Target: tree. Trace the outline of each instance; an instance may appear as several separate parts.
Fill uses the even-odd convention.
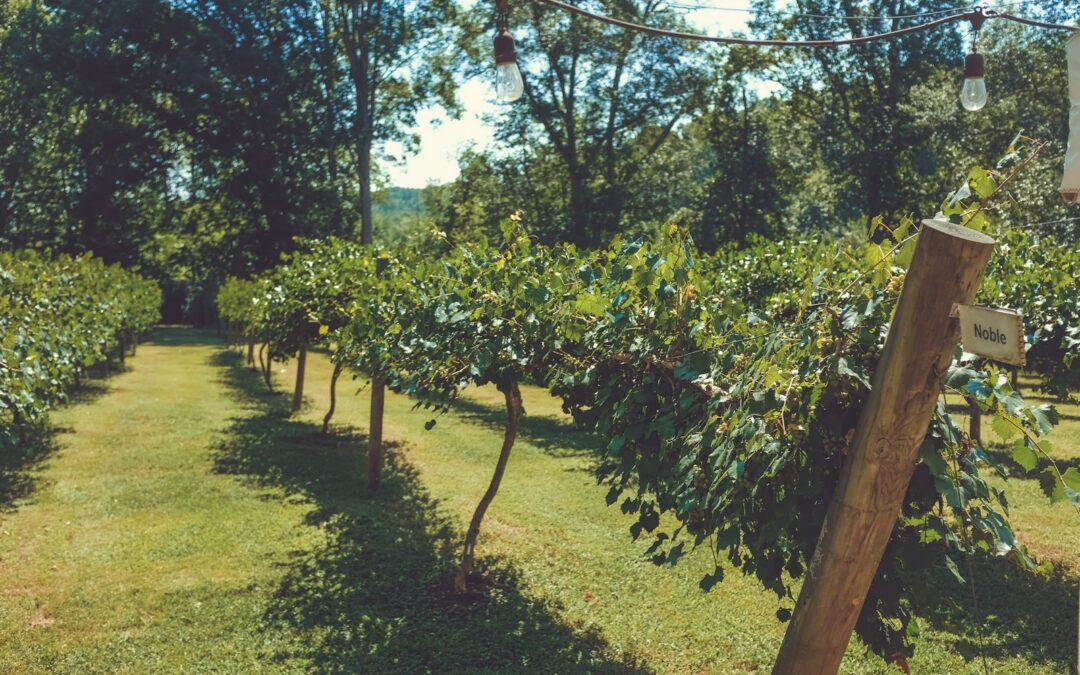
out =
[[[904,174],[903,180],[917,185],[921,201],[936,206],[934,196],[953,190],[963,179],[943,167],[993,163],[1019,133],[1051,143],[1028,172],[1018,176],[1012,191],[1017,198],[999,205],[1005,223],[1075,241],[1080,231],[1070,218],[1080,216],[1080,208],[1063,202],[1057,190],[1061,176],[1061,158],[1068,135],[1067,76],[1062,48],[1068,34],[1039,30],[999,21],[989,23],[980,34],[979,49],[986,58],[989,102],[979,113],[969,113],[956,104],[962,74],[959,67],[943,68],[912,89],[912,100],[919,103],[906,109],[913,126],[929,138],[911,159],[914,170]]]
[[[770,234],[777,229],[777,203],[780,197],[776,174],[770,154],[770,140],[761,114],[767,105],[755,101],[745,80],[740,76],[735,84],[728,78],[722,86],[708,118],[707,136],[712,158],[711,173],[699,223],[697,240],[704,250],[714,250],[719,243],[727,241],[744,242],[751,233]]]
[[[581,245],[597,245],[621,227],[630,184],[682,123],[702,109],[710,80],[700,50],[686,43],[612,28],[531,2],[512,16],[515,36],[519,39],[518,55],[525,75],[525,103],[510,110],[498,135],[505,144],[528,148],[543,145],[551,151],[565,182],[568,204],[561,216],[561,237]],[[681,27],[680,17],[654,0],[619,2],[596,0],[591,8],[625,19],[665,27]]]
[[[435,0],[431,2],[409,2],[405,0],[320,0],[324,30],[335,39],[345,61],[352,86],[353,122],[351,132],[354,138],[362,243],[371,243],[373,235],[372,202],[372,157],[377,144],[392,140],[401,141],[411,148],[417,141],[407,130],[415,124],[416,113],[427,103],[438,100],[451,109],[455,108],[453,74],[458,58],[453,48],[453,26],[457,19],[455,5],[448,0]]]
[[[281,253],[295,250],[294,238],[346,233],[352,229],[346,200],[352,195],[339,171],[342,132],[335,113],[345,90],[335,87],[335,72],[326,61],[325,44],[318,39],[320,18],[313,4],[287,1],[263,2],[231,0],[209,4],[199,3],[189,8],[198,28],[192,45],[179,48],[175,86],[181,108],[174,122],[191,149],[188,174],[190,201],[238,203],[249,222],[232,265],[258,270],[274,265]],[[198,66],[194,77],[179,71],[179,66],[194,60]]]
[[[949,24],[929,31],[919,32],[892,39],[834,49],[782,50],[773,53],[773,63],[763,70],[785,88],[787,109],[800,129],[810,132],[800,139],[798,133],[785,134],[785,142],[796,148],[791,154],[816,160],[834,181],[840,181],[836,212],[822,215],[818,227],[830,219],[855,220],[881,214],[898,214],[913,202],[913,181],[902,181],[908,159],[921,152],[934,133],[912,124],[910,107],[919,105],[911,96],[912,88],[941,68],[953,68],[963,55],[958,24]],[[781,19],[772,11],[772,3],[758,2],[754,28],[760,32],[790,39],[840,39],[890,31],[923,19],[868,18],[915,14],[943,9],[939,0],[800,0],[792,8],[801,14]]]

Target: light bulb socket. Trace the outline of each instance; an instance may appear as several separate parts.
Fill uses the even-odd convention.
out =
[[[984,59],[982,54],[973,52],[966,56],[965,69],[965,77],[969,79],[974,78],[980,78],[984,77],[985,71],[985,66]]]
[[[494,51],[495,61],[497,65],[509,64],[517,62],[515,44],[513,39],[508,30],[502,29],[494,39]]]

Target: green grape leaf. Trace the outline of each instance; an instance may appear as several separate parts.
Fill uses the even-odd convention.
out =
[[[1005,418],[1000,415],[996,415],[992,422],[991,427],[994,433],[1004,442],[1008,442],[1017,436],[1020,432],[1015,425]]]
[[[1031,471],[1038,465],[1038,457],[1035,451],[1027,445],[1026,439],[1021,438],[1014,442],[1011,449],[1012,459],[1026,471]]]

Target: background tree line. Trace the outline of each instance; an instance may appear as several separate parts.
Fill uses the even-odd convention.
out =
[[[333,235],[390,240],[434,225],[456,239],[493,235],[507,215],[520,211],[529,230],[546,242],[571,241],[585,247],[602,246],[618,233],[642,233],[670,220],[689,226],[706,250],[757,235],[863,227],[873,214],[930,216],[966,167],[996,158],[1020,129],[1056,144],[1016,192],[1026,200],[1007,207],[1014,221],[1035,210],[1055,221],[1077,216],[1055,194],[1067,131],[1066,77],[1061,34],[992,22],[983,29],[979,49],[986,54],[992,103],[979,114],[965,113],[956,102],[969,35],[961,24],[857,48],[818,50],[719,49],[620,31],[527,2],[516,3],[510,20],[527,86],[525,98],[498,115],[497,142],[489,149],[464,153],[458,180],[417,193],[390,189],[378,170],[387,140],[415,149],[415,113],[433,103],[459,111],[455,85],[465,77],[489,77],[493,15],[488,7],[402,0],[0,0],[0,247],[96,252],[107,261],[139,266],[166,286],[168,318],[207,318],[207,300],[223,277],[267,269],[296,247],[295,238]],[[761,37],[828,38],[879,32],[905,24],[899,20],[822,20],[798,15],[866,17],[923,13],[951,7],[940,0],[798,0],[782,10],[760,0],[750,29]],[[656,0],[586,0],[594,10],[653,25],[686,29],[685,8]],[[1011,10],[1057,21],[1077,18],[1060,0]],[[1043,226],[1073,237],[1077,222]]]

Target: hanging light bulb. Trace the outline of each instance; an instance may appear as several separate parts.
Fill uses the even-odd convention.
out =
[[[985,68],[983,56],[974,51],[966,56],[965,71],[965,77],[960,96],[961,105],[968,111],[979,111],[987,104],[987,91],[984,78]]]
[[[518,100],[524,93],[524,83],[517,62],[514,40],[506,28],[502,27],[494,40],[494,47],[496,66],[496,74],[495,87],[497,98],[504,102],[512,102]]]

